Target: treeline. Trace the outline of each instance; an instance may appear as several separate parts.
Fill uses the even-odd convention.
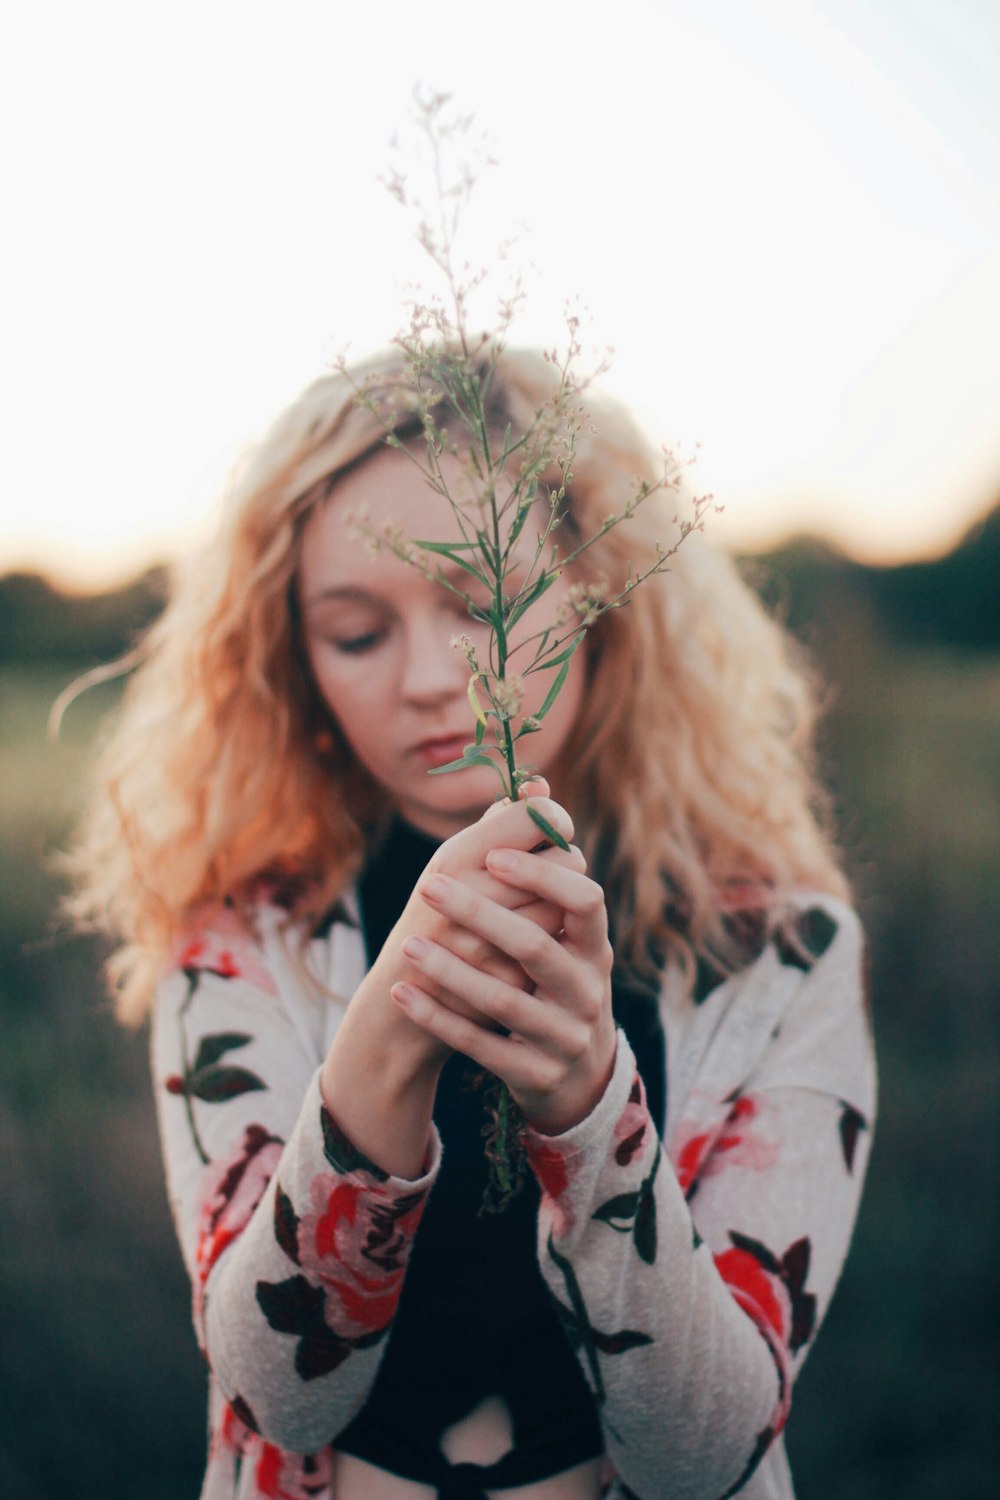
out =
[[[901,647],[940,647],[971,652],[992,652],[1000,648],[1000,503],[970,528],[953,550],[939,559],[887,567],[864,566],[811,538],[798,539],[775,551],[744,560],[745,572],[771,606],[778,610],[794,632],[806,634],[816,645],[830,645],[851,614],[861,614]]]
[[[829,646],[849,619],[861,617],[880,626],[883,634],[901,646],[940,647],[985,653],[1000,648],[1000,508],[998,504],[942,559],[890,567],[860,565],[813,538],[797,539],[774,551],[743,559],[744,572],[773,609],[816,647]],[[64,660],[82,667],[110,661],[124,653],[162,609],[166,590],[166,570],[155,567],[123,588],[95,595],[65,594],[38,574],[12,573],[0,578],[0,663]]]
[[[25,664],[37,661],[60,661],[87,667],[115,660],[127,650],[161,612],[166,596],[166,570],[156,566],[121,588],[97,594],[64,593],[39,574],[15,572],[0,578],[0,664]]]

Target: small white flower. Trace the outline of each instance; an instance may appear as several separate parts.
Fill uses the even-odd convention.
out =
[[[508,720],[517,716],[520,709],[524,693],[524,682],[522,677],[515,675],[494,683],[491,694],[495,706],[501,718]]]

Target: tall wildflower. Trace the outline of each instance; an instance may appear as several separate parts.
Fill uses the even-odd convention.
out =
[[[388,381],[383,373],[355,384],[355,399],[375,415],[385,431],[385,441],[415,463],[454,517],[451,540],[409,537],[395,521],[375,529],[362,511],[353,517],[354,530],[369,550],[385,548],[463,600],[471,619],[490,628],[485,656],[466,632],[451,641],[469,665],[470,740],[460,757],[428,774],[445,774],[488,765],[499,778],[499,796],[515,800],[534,772],[521,753],[521,741],[539,730],[556,701],[588,629],[609,610],[621,608],[634,588],[664,568],[688,534],[702,528],[711,495],[694,498],[690,518],[679,522],[671,546],[657,544],[655,560],[613,592],[606,581],[574,582],[547,624],[516,644],[518,670],[512,670],[512,637],[523,616],[541,601],[560,575],[606,533],[629,519],[648,496],[661,489],[678,490],[685,465],[666,450],[658,480],[640,480],[621,508],[606,515],[594,531],[561,551],[557,534],[565,513],[579,435],[589,419],[582,399],[592,376],[581,375],[581,319],[569,311],[565,348],[544,351],[553,373],[550,393],[523,431],[491,422],[491,391],[523,293],[519,283],[499,299],[494,328],[474,332],[469,305],[487,280],[487,270],[473,271],[457,250],[463,215],[488,155],[471,140],[472,117],[454,114],[447,94],[417,92],[413,119],[430,168],[430,202],[414,194],[404,172],[392,170],[386,184],[397,201],[416,215],[416,235],[443,289],[412,300],[407,327],[394,340],[403,357],[402,374]],[[504,1086],[493,1079],[487,1090],[486,1152],[492,1173],[483,1208],[501,1208],[517,1191],[525,1171],[517,1137],[524,1125]],[[526,679],[547,673],[547,689],[540,704],[525,714]],[[525,807],[546,840],[566,849],[563,838],[529,800]],[[416,429],[422,435],[413,443],[397,435]],[[346,359],[338,367],[351,379]]]

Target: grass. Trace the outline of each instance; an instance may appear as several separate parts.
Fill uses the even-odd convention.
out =
[[[872,942],[882,1104],[869,1181],[853,1251],[829,1319],[802,1379],[788,1435],[799,1500],[984,1499],[994,1491],[998,1463],[995,1272],[1000,1212],[1000,1055],[995,1009],[1000,957],[1000,661],[894,653],[862,633],[833,667],[842,686],[826,731],[861,907]],[[0,898],[0,1123],[4,1142],[0,1181],[6,1212],[0,1219],[0,1385],[0,1492],[9,1500],[60,1500],[67,1495],[116,1500],[180,1500],[197,1495],[204,1454],[204,1370],[189,1328],[189,1295],[166,1206],[146,1065],[146,1038],[116,1029],[97,977],[100,954],[93,942],[52,935],[56,884],[44,861],[67,832],[100,714],[114,700],[111,686],[71,707],[59,745],[44,741],[45,715],[68,674],[56,664],[39,672],[0,675],[0,826],[6,869]]]

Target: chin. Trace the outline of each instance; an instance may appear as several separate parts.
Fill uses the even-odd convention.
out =
[[[430,830],[432,823],[437,825],[436,831],[443,837],[447,837],[477,822],[482,816],[486,809],[500,794],[499,784],[493,774],[487,773],[489,779],[483,785],[481,795],[478,787],[473,795],[469,787],[456,787],[451,795],[444,794],[432,802],[428,799],[413,800],[408,811],[404,810],[404,815],[417,826],[423,826]],[[467,773],[454,773],[458,777]],[[448,832],[440,832],[447,826]]]

